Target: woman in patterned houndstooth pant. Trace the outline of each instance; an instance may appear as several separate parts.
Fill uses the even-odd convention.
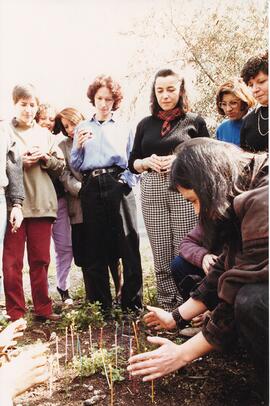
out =
[[[152,88],[151,101],[151,116],[146,117],[138,124],[133,148],[129,161],[129,169],[135,173],[144,173],[141,179],[141,194],[143,217],[153,253],[157,285],[158,304],[167,310],[171,310],[181,303],[182,299],[176,287],[171,274],[170,267],[171,262],[178,253],[179,245],[182,238],[196,225],[197,219],[192,209],[192,205],[179,195],[169,190],[169,178],[170,168],[175,156],[174,152],[178,145],[188,139],[198,137],[209,137],[205,121],[196,114],[188,112],[188,100],[185,89],[184,79],[170,69],[163,69],[156,74]]]

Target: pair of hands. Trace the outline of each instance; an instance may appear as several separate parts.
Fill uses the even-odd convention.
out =
[[[145,158],[142,160],[143,166],[145,169],[151,169],[159,173],[165,173],[170,171],[171,167],[172,164],[175,158],[175,155],[161,156],[155,155],[157,154],[153,154],[149,157]]]
[[[50,158],[49,154],[48,154],[41,150],[42,149],[38,146],[34,146],[25,153],[24,153],[22,157],[23,163],[24,168],[29,168],[36,164],[41,160],[45,162],[46,163],[49,159]]]
[[[93,138],[93,134],[90,130],[82,129],[78,131],[77,140],[77,148],[79,149],[83,148],[86,141]]]
[[[41,383],[47,380],[49,375],[48,370],[46,351],[49,349],[45,344],[39,344],[32,346],[28,350],[23,350],[19,355],[3,365],[0,369],[0,404],[11,404],[11,399],[21,394],[33,386]]]
[[[127,369],[134,376],[143,375],[143,381],[147,381],[155,379],[174,371],[182,367],[187,364],[187,362],[182,355],[182,351],[181,346],[175,344],[169,340],[161,337],[148,337],[147,340],[153,344],[159,345],[160,347],[153,351],[143,353],[133,356],[129,360],[130,364]],[[164,328],[165,329],[173,329],[176,325],[171,313],[157,307],[147,306],[149,313],[144,316],[144,320],[149,327],[153,327],[157,330]]]
[[[168,374],[181,368],[197,358],[213,350],[213,346],[207,342],[201,332],[190,339],[183,344],[179,345],[176,344],[167,339],[160,337],[148,337],[147,339],[150,343],[158,345],[160,346],[156,350],[143,353],[132,356],[129,360],[130,364],[127,369],[133,376],[143,376],[143,381],[150,381]],[[163,328],[170,329],[175,327],[175,322],[172,317],[171,313],[165,311],[156,307],[148,306],[149,313],[143,317],[148,326],[154,326],[155,329]]]
[[[22,393],[34,385],[44,382],[48,377],[48,373],[46,352],[48,348],[45,344],[39,344],[34,346],[29,347],[29,349],[22,351],[19,355],[0,367],[0,404],[8,404],[9,400]],[[18,338],[22,336],[27,324],[24,319],[19,319],[8,325],[0,334],[0,351],[3,352],[8,348],[15,345]]]

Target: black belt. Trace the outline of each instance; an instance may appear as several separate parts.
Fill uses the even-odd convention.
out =
[[[113,173],[120,174],[123,170],[122,168],[118,167],[109,167],[107,168],[100,168],[92,170],[85,171],[83,172],[83,176],[87,177],[91,177],[93,178],[99,176],[103,174],[109,173]]]

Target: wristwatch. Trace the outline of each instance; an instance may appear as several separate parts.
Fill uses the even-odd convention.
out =
[[[183,319],[179,312],[179,309],[177,308],[173,310],[171,314],[176,323],[176,327],[179,329],[183,329],[186,325],[188,322],[187,320]]]

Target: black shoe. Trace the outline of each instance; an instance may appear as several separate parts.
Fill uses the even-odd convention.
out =
[[[66,305],[71,305],[73,304],[73,300],[69,295],[69,294],[68,290],[63,290],[58,287],[57,286],[57,291],[58,291],[61,297],[63,303],[68,304]]]

